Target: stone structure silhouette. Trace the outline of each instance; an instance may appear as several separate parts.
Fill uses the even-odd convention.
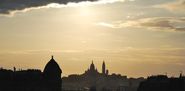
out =
[[[40,70],[36,69],[20,70],[16,70],[15,66],[13,69],[14,70],[9,70],[1,68],[0,71],[0,91],[61,91],[62,89],[62,82],[61,75],[62,71],[59,66],[53,58],[53,55],[51,59],[44,68],[44,72],[43,72]]]
[[[52,57],[51,60],[47,63],[45,67],[43,72],[43,76],[45,83],[47,83],[48,90],[49,89],[51,89],[51,91],[61,91],[62,82],[61,77],[62,70],[60,68],[58,64],[54,59],[52,55]]]
[[[106,74],[106,71],[105,73],[106,69],[105,62],[103,60],[102,69],[102,74]]]
[[[93,59],[92,62],[89,68],[89,69],[86,70],[84,74],[87,75],[91,76],[104,75],[108,75],[109,72],[107,68],[106,70],[106,65],[104,61],[103,60],[102,67],[102,73],[99,73],[93,62]]]
[[[97,69],[96,67],[95,69],[95,66],[93,62],[92,60],[92,62],[89,69],[86,71],[85,72],[86,75],[91,76],[96,76],[96,75],[100,74]]]

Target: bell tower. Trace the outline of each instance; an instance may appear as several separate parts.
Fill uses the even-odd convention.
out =
[[[102,69],[102,74],[106,74],[106,69],[105,62],[103,60]]]

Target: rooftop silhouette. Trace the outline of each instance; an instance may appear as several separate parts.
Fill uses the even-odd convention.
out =
[[[17,71],[15,66],[13,72],[12,70],[0,69],[0,91],[61,91],[62,89],[62,82],[61,75],[62,71],[60,67],[54,59],[52,55],[52,57],[51,60],[47,63],[45,67],[43,72],[40,72],[42,71],[37,69],[19,70]]]
[[[174,78],[169,78],[165,75],[159,75],[155,76],[152,76],[148,77],[146,81],[141,82],[139,88],[138,86],[138,91],[185,91],[185,79],[184,77]]]

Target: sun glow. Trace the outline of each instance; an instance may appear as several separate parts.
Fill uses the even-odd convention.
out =
[[[93,12],[90,8],[86,7],[81,7],[79,10],[79,14],[80,16],[84,16],[84,17],[93,15]]]

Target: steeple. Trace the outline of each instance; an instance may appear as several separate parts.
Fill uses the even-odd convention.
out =
[[[106,70],[105,63],[103,60],[102,69],[102,74],[106,74]]]

